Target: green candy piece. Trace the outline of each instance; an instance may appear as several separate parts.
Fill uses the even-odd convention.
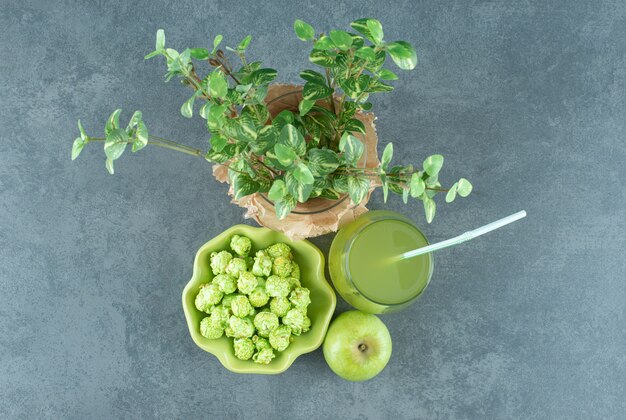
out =
[[[290,283],[286,278],[280,277],[276,275],[271,275],[273,276],[268,277],[266,281],[265,287],[267,294],[271,297],[288,297],[290,290]]]
[[[255,329],[252,320],[249,318],[241,318],[234,315],[230,317],[229,322],[228,328],[231,335],[236,338],[249,338],[254,335]]]
[[[213,283],[217,284],[220,290],[225,294],[230,294],[235,292],[237,288],[237,284],[236,280],[227,274],[218,274],[213,278]]]
[[[302,331],[302,333],[305,333],[309,331],[311,326],[311,319],[307,316],[305,316]]]
[[[233,342],[234,353],[237,358],[241,360],[249,360],[253,355],[255,351],[255,346],[250,338],[235,338]]]
[[[219,325],[223,328],[227,327],[231,313],[230,309],[221,305],[217,305],[212,311],[210,316],[211,320]]]
[[[255,344],[255,346],[257,350],[261,350],[265,348],[270,348],[271,350],[271,346],[266,338],[261,337],[257,335],[253,336],[252,340]]]
[[[247,266],[245,260],[241,258],[233,258],[228,264],[226,268],[225,267],[225,272],[234,278],[238,278],[243,271],[244,273],[247,269]]]
[[[273,274],[281,277],[285,277],[289,276],[292,270],[292,261],[285,257],[278,257],[274,259],[272,269]]]
[[[290,276],[291,277],[295,278],[296,280],[300,280],[300,278],[301,274],[299,265],[294,261],[291,262],[292,267],[291,271]]]
[[[223,251],[219,252],[215,252],[211,253],[210,259],[210,263],[213,274],[216,275],[225,273],[226,268],[232,259],[232,255],[227,251]]]
[[[239,317],[244,317],[252,315],[254,310],[247,297],[242,295],[239,295],[232,299],[230,308],[234,316]]]
[[[273,262],[272,264],[272,258],[263,251],[258,251],[254,259],[254,263],[252,269],[252,273],[257,276],[268,276],[271,274]]]
[[[285,257],[289,259],[293,259],[292,258],[291,248],[287,244],[281,243],[276,243],[267,248],[266,251],[269,256],[273,258],[281,257]]]
[[[265,290],[264,286],[257,286],[253,291],[253,292],[249,294],[248,298],[252,306],[258,308],[263,306],[267,304],[269,300],[269,297]]]
[[[271,312],[281,317],[286,315],[291,308],[291,304],[289,300],[285,297],[275,297],[270,300],[270,308]]]
[[[283,351],[289,346],[291,337],[291,328],[286,325],[282,325],[270,332],[269,337],[269,341],[271,346],[278,351]]]
[[[309,289],[301,287],[297,287],[290,293],[289,298],[290,302],[296,307],[302,310],[306,311],[306,309],[311,302],[310,297],[310,293]]]
[[[276,356],[273,350],[270,346],[270,348],[264,348],[255,353],[252,358],[255,363],[262,364],[269,364]]]
[[[241,273],[237,281],[237,287],[240,293],[246,294],[250,294],[257,287],[258,283],[256,276],[252,273],[247,271]]]
[[[210,317],[206,317],[201,320],[200,325],[200,332],[202,336],[211,339],[217,339],[221,337],[224,333],[224,328],[220,324],[216,322]]]
[[[244,236],[234,235],[231,240],[230,245],[231,249],[239,256],[247,256],[251,249],[252,245],[250,239]]]
[[[297,308],[293,308],[287,312],[287,313],[282,319],[283,324],[291,328],[291,333],[296,336],[299,336],[302,332],[304,326],[305,318],[305,314],[301,310]]]
[[[240,294],[234,293],[233,294],[229,294],[224,296],[222,300],[221,305],[225,307],[230,309],[231,308],[232,300],[238,296],[240,296]]]
[[[222,300],[223,294],[219,288],[216,284],[211,283],[202,285],[195,299],[195,305],[198,310],[209,313],[211,312],[213,306],[218,304]]]
[[[271,331],[275,330],[279,325],[279,321],[278,317],[275,313],[269,312],[259,312],[254,318],[254,323],[253,323],[257,330],[258,334],[262,337],[268,337]]]

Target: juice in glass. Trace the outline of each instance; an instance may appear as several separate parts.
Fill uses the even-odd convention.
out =
[[[385,313],[394,312],[404,308],[414,301],[425,289],[431,278],[433,269],[433,257],[431,253],[391,263],[390,258],[407,251],[428,245],[427,239],[411,220],[400,214],[389,211],[371,211],[364,214],[350,224],[340,230],[333,241],[329,254],[329,269],[332,281],[337,291],[349,304],[362,311],[372,313]]]

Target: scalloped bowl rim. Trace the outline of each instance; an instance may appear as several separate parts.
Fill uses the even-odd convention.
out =
[[[299,356],[313,351],[320,347],[324,339],[336,306],[336,296],[332,287],[325,278],[325,257],[317,247],[307,240],[292,241],[285,234],[266,228],[237,224],[220,233],[200,247],[195,256],[192,277],[185,286],[182,293],[182,304],[189,332],[195,344],[202,349],[214,355],[226,369],[236,373],[279,374],[288,369]],[[304,247],[307,255],[300,258],[311,259],[314,270],[313,288],[317,289],[328,299],[328,303],[320,313],[318,323],[323,323],[322,328],[313,342],[306,346],[292,347],[281,353],[281,364],[276,364],[276,359],[267,365],[256,364],[252,362],[245,362],[245,366],[233,366],[233,363],[239,364],[240,360],[235,358],[231,350],[221,351],[212,343],[199,334],[191,312],[198,312],[194,305],[187,302],[187,297],[200,284],[207,281],[200,278],[201,264],[201,258],[213,251],[217,251],[216,244],[225,238],[237,234],[253,237],[259,235],[272,235],[281,239],[272,242],[284,242],[295,248]],[[307,333],[312,334],[313,329]]]

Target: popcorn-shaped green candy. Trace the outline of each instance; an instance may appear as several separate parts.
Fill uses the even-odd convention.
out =
[[[286,315],[291,308],[291,304],[288,298],[284,297],[275,297],[270,300],[270,308],[271,312],[281,317]]]
[[[291,248],[287,244],[281,243],[276,243],[267,248],[266,251],[269,256],[273,258],[281,257],[285,257],[289,259],[293,259],[292,258]]]
[[[260,286],[265,286],[266,280],[264,277],[257,277],[257,287]]]
[[[210,317],[206,317],[201,320],[200,325],[200,331],[201,335],[209,339],[216,339],[221,337],[224,332],[224,328],[220,324],[216,322]]]
[[[268,277],[266,281],[265,287],[267,294],[271,297],[288,297],[290,290],[290,286],[289,282],[286,278],[280,277],[276,275],[271,275],[273,276]]]
[[[244,259],[240,258],[233,258],[228,264],[225,270],[225,272],[234,278],[238,278],[241,273],[246,271],[247,269],[246,263]]]
[[[299,336],[302,332],[305,320],[305,315],[302,310],[297,308],[292,308],[287,313],[282,319],[283,324],[289,326],[291,329],[291,333],[296,336]]]
[[[271,331],[275,330],[279,325],[279,320],[277,315],[271,312],[259,312],[254,318],[254,327],[256,327],[258,334],[263,337],[268,337]]]
[[[255,353],[252,358],[255,363],[264,364],[269,364],[272,360],[272,359],[276,357],[274,352],[272,348],[270,347],[268,348],[264,348]]]
[[[250,272],[244,271],[239,276],[237,283],[237,287],[239,291],[244,294],[249,294],[257,287],[258,283],[257,278],[254,274]]]
[[[282,325],[270,332],[269,337],[269,341],[271,346],[278,351],[283,351],[289,346],[291,337],[291,328],[286,325]]]
[[[252,337],[253,344],[254,343],[257,350],[261,350],[265,348],[271,348],[271,346],[266,338],[264,338],[258,335],[256,335]]]
[[[237,284],[236,280],[227,274],[219,274],[214,277],[212,282],[218,285],[219,289],[225,294],[230,294],[235,292],[237,288]]]
[[[232,337],[239,338],[249,338],[253,336],[255,329],[252,320],[249,318],[242,318],[232,315],[229,320],[229,324],[227,328]]]
[[[202,285],[195,299],[195,305],[198,310],[208,313],[211,313],[212,307],[220,302],[223,296],[223,294],[219,288],[216,284],[211,283]]]
[[[288,282],[290,287],[290,290],[293,290],[297,288],[301,287],[301,285],[300,280],[299,280],[294,277],[287,277]]]
[[[266,252],[262,251],[258,251],[254,259],[254,263],[252,269],[252,273],[258,276],[270,276],[272,269],[272,259]]]
[[[302,333],[305,333],[309,331],[311,326],[311,319],[307,316],[305,316],[303,324]]]
[[[210,316],[211,320],[219,325],[223,328],[227,327],[230,319],[231,313],[230,309],[221,305],[216,305],[212,311]]]
[[[222,300],[221,305],[225,307],[230,309],[231,308],[232,300],[241,294],[234,293],[232,294],[224,295],[223,299]]]
[[[230,245],[231,249],[239,256],[247,256],[251,249],[252,244],[249,238],[242,236],[234,235],[231,240]]]
[[[290,293],[289,298],[290,302],[297,308],[306,310],[307,306],[311,303],[310,297],[310,293],[309,289],[302,287],[297,287]]]
[[[258,286],[249,294],[248,298],[252,306],[258,308],[263,306],[267,304],[269,300],[269,297],[265,290],[264,286]]]
[[[247,297],[243,295],[239,295],[232,299],[230,308],[233,315],[237,317],[244,317],[249,316],[253,314],[254,310]]]
[[[213,274],[216,275],[225,273],[226,268],[232,259],[232,255],[227,251],[223,251],[219,252],[215,252],[211,253],[210,259],[210,263]]]
[[[235,338],[233,342],[234,353],[237,358],[241,360],[249,360],[253,355],[255,351],[255,346],[250,338]]]
[[[292,270],[292,261],[285,257],[276,257],[273,262],[272,273],[281,277],[285,277],[289,276]]]
[[[290,276],[291,277],[295,278],[296,280],[300,280],[301,276],[301,273],[299,265],[294,261],[292,261],[291,264],[292,266]]]

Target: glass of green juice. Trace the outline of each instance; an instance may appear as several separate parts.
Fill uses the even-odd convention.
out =
[[[338,231],[332,243],[329,254],[329,270],[332,281],[339,294],[351,305],[357,309],[370,313],[387,313],[399,311],[414,302],[425,289],[431,278],[434,264],[432,252],[409,259],[394,262],[390,261],[391,257],[429,244],[423,233],[415,226],[411,220],[401,214],[389,211],[369,211]]]

